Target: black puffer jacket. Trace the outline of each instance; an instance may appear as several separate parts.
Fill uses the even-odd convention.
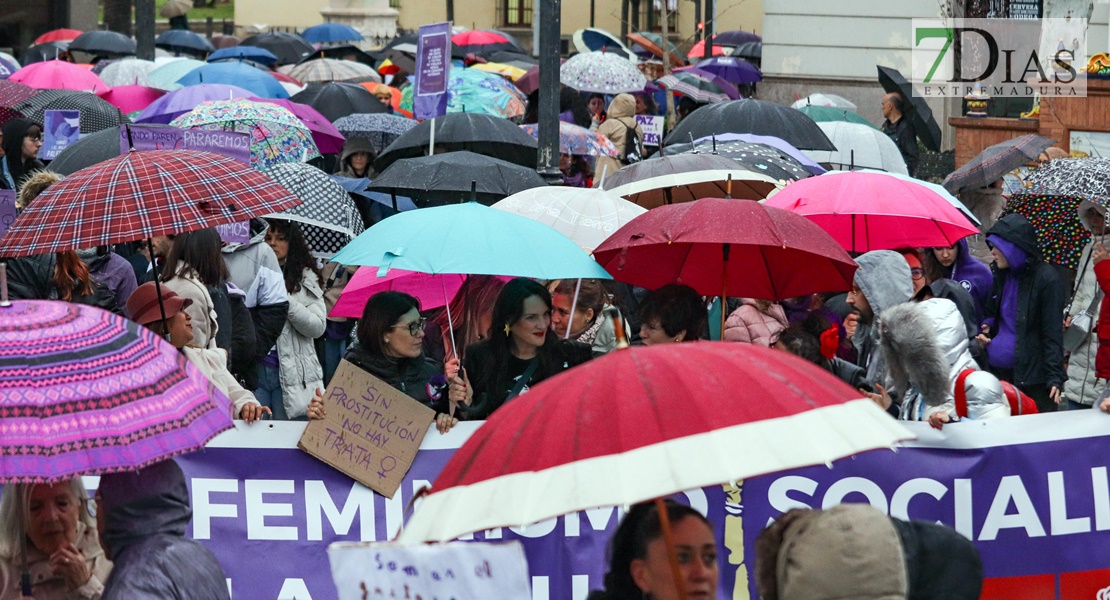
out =
[[[394,359],[372,352],[357,342],[348,348],[344,358],[398,390],[418,401],[434,408],[437,403],[446,398],[446,382],[442,367],[433,360],[422,355],[409,359]]]
[[[54,255],[38,255],[6,260],[9,298],[21,300],[57,300],[60,296],[53,279],[55,263]],[[82,295],[72,293],[71,302],[94,306],[122,316],[122,311],[111,291],[93,278],[94,293]]]

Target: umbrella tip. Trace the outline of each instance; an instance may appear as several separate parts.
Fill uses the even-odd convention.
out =
[[[8,291],[6,267],[7,267],[6,262],[0,262],[0,308],[6,308],[11,306],[8,296]]]

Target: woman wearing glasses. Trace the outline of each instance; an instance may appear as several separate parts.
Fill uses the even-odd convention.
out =
[[[0,175],[0,188],[18,190],[25,179],[35,171],[45,169],[45,165],[36,157],[42,144],[42,126],[26,119],[18,118],[7,121],[2,128],[2,143],[3,155],[0,161],[2,168]]]

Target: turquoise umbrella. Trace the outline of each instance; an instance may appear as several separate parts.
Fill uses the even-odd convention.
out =
[[[390,216],[364,231],[331,259],[339,264],[378,267],[378,276],[384,276],[390,268],[433,274],[476,274],[531,277],[541,279],[584,278],[612,279],[609,274],[572,240],[547,225],[473,202],[419,209]]]
[[[181,58],[160,65],[149,71],[146,76],[151,87],[171,91],[184,87],[177,81],[182,77],[192,71],[207,64],[198,60]]]

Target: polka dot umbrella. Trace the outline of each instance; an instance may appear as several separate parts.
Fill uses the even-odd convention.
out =
[[[560,79],[561,83],[582,92],[594,92],[606,94],[616,94],[643,90],[647,83],[645,76],[638,70],[635,64],[617,54],[606,52],[584,52],[572,57],[560,67]]]
[[[130,123],[126,115],[121,118],[119,109],[91,92],[52,89],[43,90],[28,100],[13,107],[31,121],[43,122],[46,110],[80,110],[80,134],[87,134],[118,126],[122,123]]]

